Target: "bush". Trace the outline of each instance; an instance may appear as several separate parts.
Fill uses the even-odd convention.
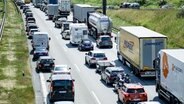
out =
[[[182,8],[182,10],[181,8],[177,14],[177,18],[183,18],[184,16],[184,8]]]

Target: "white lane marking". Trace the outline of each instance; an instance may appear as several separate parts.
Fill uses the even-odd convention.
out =
[[[46,86],[45,79],[43,75],[43,73],[38,74],[40,75],[41,85],[43,93],[43,96],[45,104],[47,103],[47,94],[48,94]]]
[[[67,48],[64,46],[63,48],[65,52],[67,52]]]
[[[91,91],[92,94],[96,100],[98,104],[102,104],[101,103],[98,98],[94,92],[95,91]]]
[[[79,67],[75,64],[74,64],[77,70],[80,72],[80,71]]]

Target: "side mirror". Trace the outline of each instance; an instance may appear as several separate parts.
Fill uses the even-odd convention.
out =
[[[47,82],[51,82],[51,80],[49,79],[47,80],[45,81]]]
[[[50,40],[51,40],[50,36],[49,39]]]

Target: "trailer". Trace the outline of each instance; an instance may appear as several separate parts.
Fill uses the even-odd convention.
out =
[[[87,14],[91,12],[94,12],[95,11],[95,7],[90,5],[84,4],[74,4],[73,9],[73,21],[75,22],[86,23],[87,25],[87,18],[88,18]]]
[[[58,0],[59,8],[58,6],[59,14],[66,17],[70,14],[71,8],[71,1],[69,0]]]
[[[55,16],[53,15],[58,15],[58,4],[48,4],[47,7],[47,11],[48,19],[51,20],[53,20],[51,19]]]
[[[122,61],[123,65],[127,65],[128,62],[129,64],[129,65],[133,72],[136,76],[145,77],[155,77],[155,71],[153,67],[153,61],[157,55],[157,54],[161,49],[165,49],[166,48],[166,44],[167,38],[166,36],[151,30],[141,26],[126,26],[124,27],[120,27],[120,31],[118,35],[116,40],[117,42],[117,56],[120,61]]]
[[[184,88],[183,90],[184,82],[183,80],[184,76],[184,49],[162,49],[164,50],[160,50],[157,57],[153,62],[154,63],[154,67],[156,70],[156,90],[158,93],[159,98],[162,98],[166,100],[170,104],[184,104]]]
[[[88,13],[87,16],[88,14],[88,19],[87,23],[89,30],[89,34],[96,39],[100,36],[102,35],[106,35],[113,36],[111,35],[112,31],[112,20],[107,16],[103,14],[96,12],[92,13]]]

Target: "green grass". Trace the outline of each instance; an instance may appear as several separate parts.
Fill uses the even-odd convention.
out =
[[[23,21],[21,15],[19,15],[13,3],[13,1],[9,0],[7,0],[7,16],[2,40],[0,42],[0,103],[7,104],[34,104],[34,95],[29,65],[28,59],[29,55],[27,44],[27,39],[25,34]],[[21,76],[23,71],[25,72],[25,76]]]

